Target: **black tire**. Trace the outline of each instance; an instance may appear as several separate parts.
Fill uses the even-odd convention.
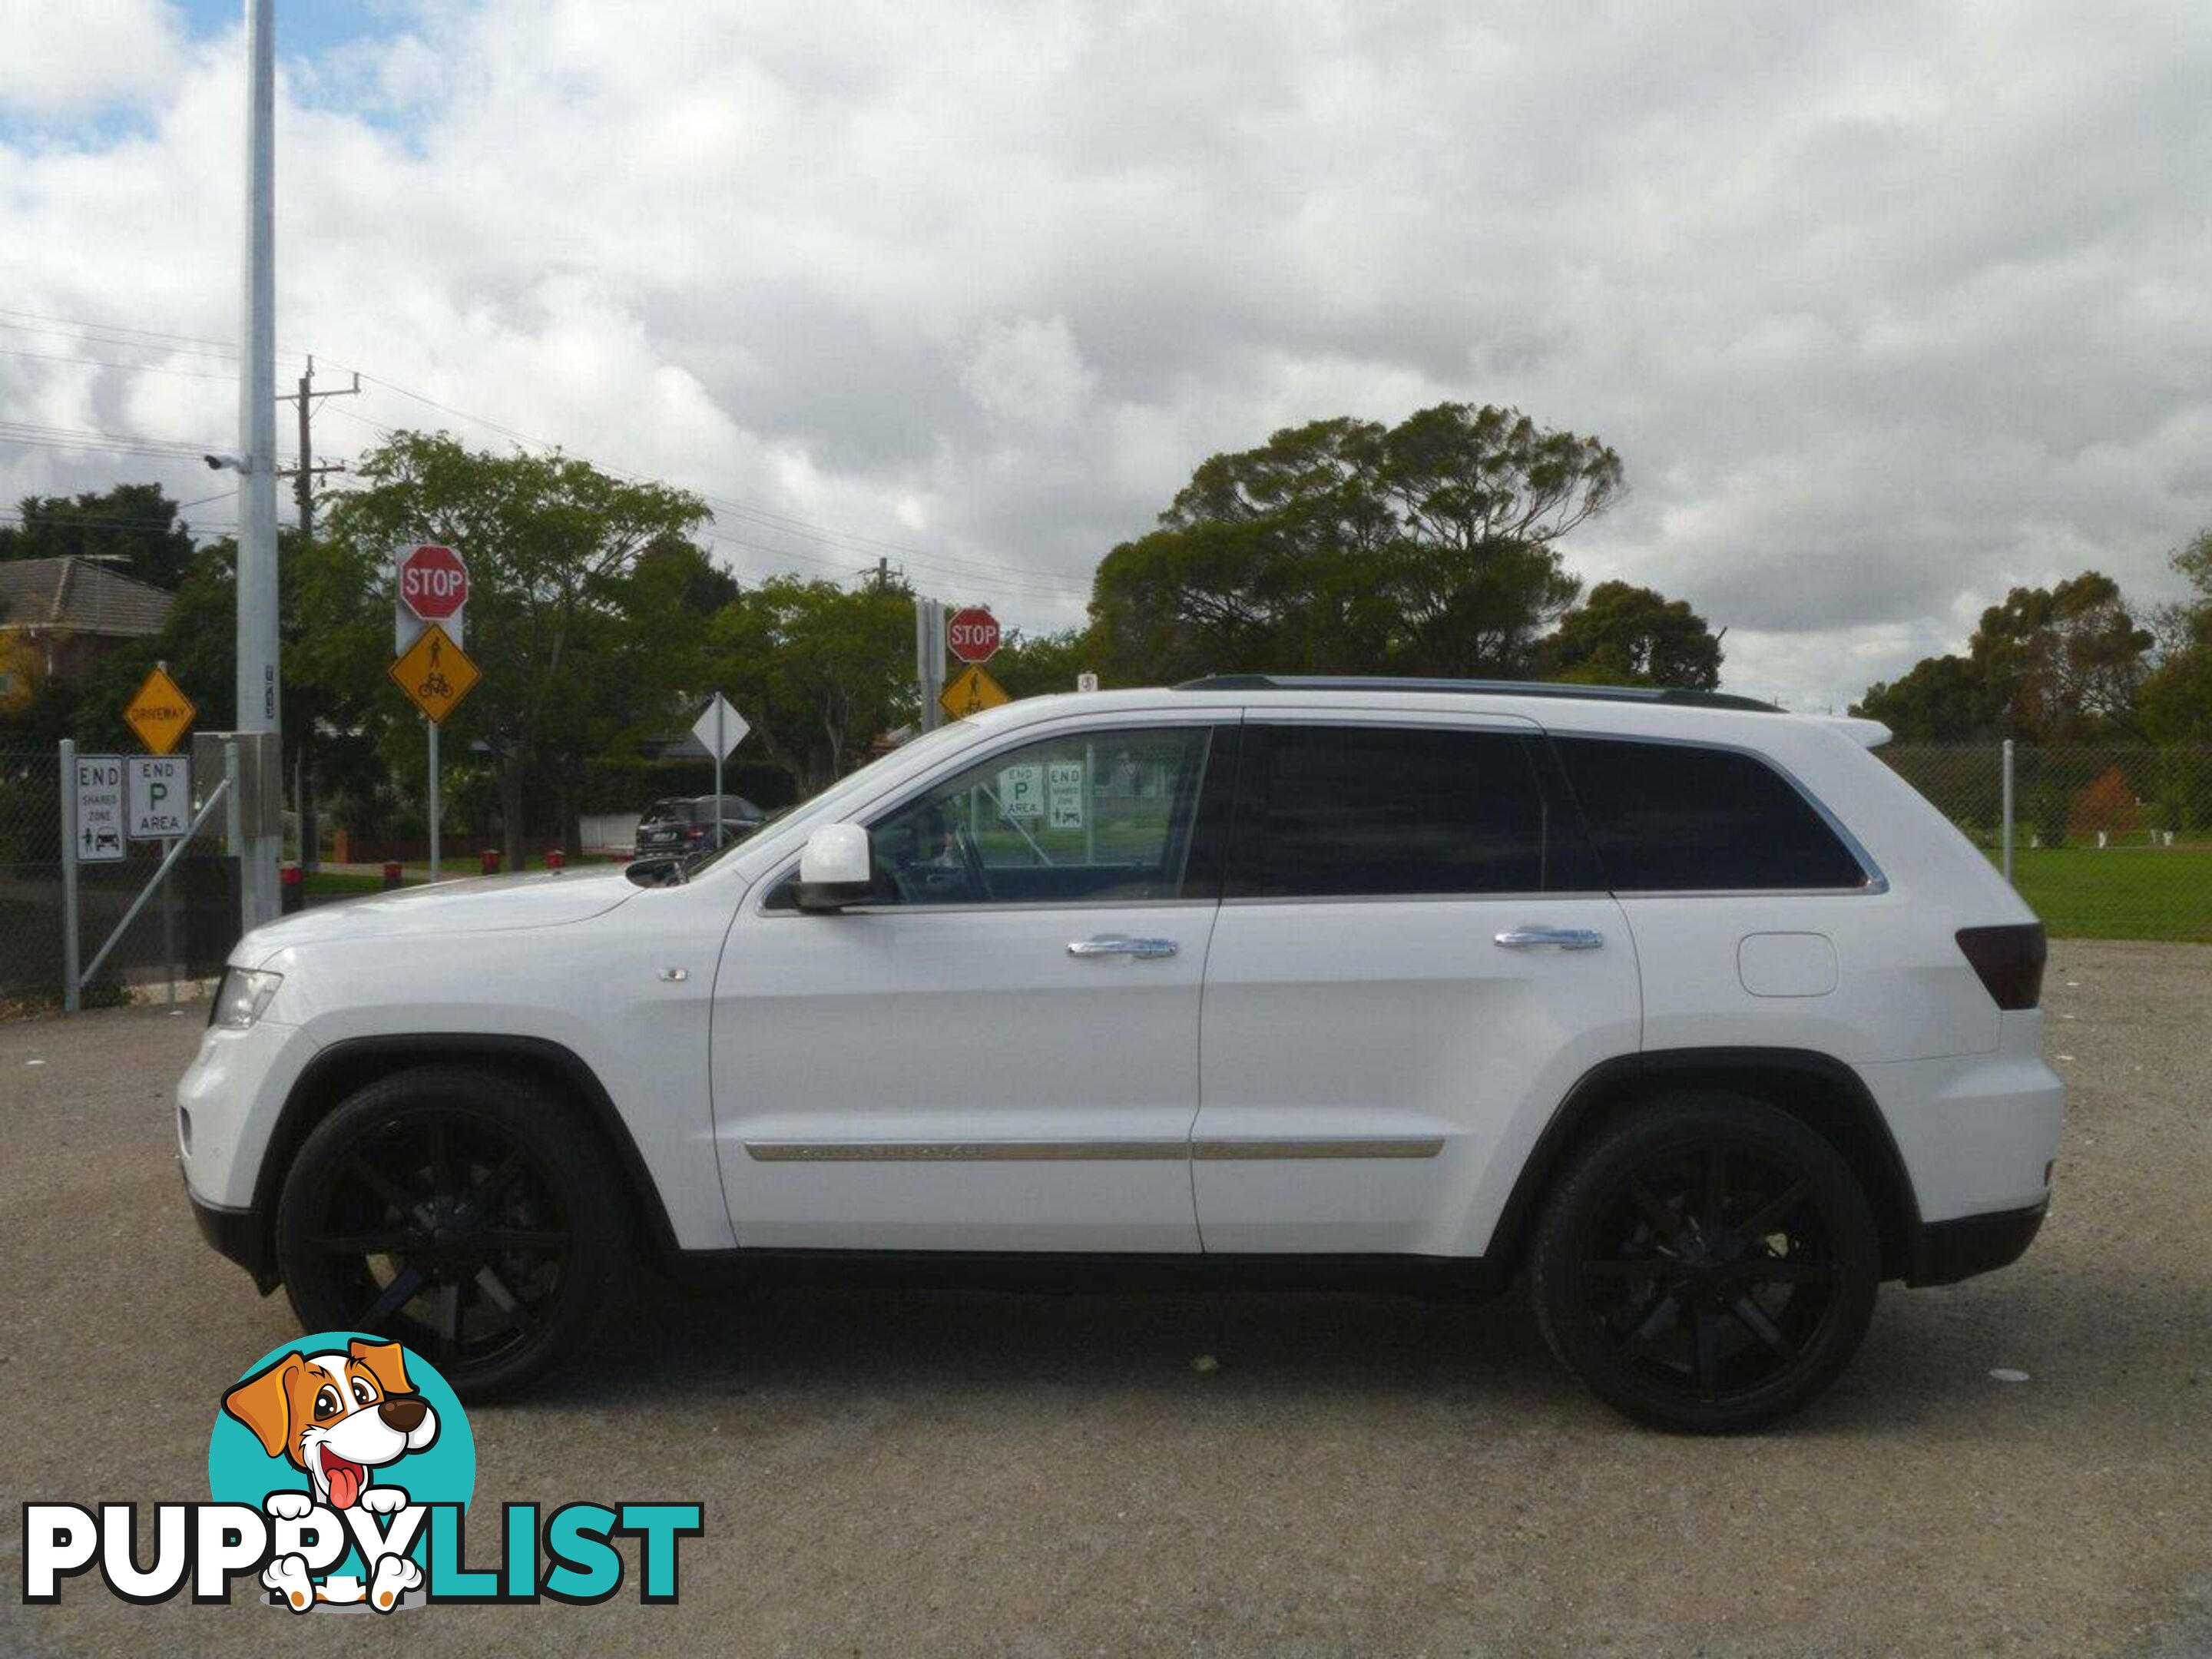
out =
[[[1632,1111],[1583,1147],[1551,1191],[1530,1254],[1529,1291],[1536,1317],[1554,1354],[1602,1401],[1640,1423],[1679,1432],[1729,1433],[1759,1428],[1793,1413],[1825,1389],[1846,1366],[1865,1335],[1880,1280],[1880,1237],[1863,1190],[1846,1161],[1827,1139],[1795,1117],[1757,1101],[1721,1094],[1672,1097]]]
[[[630,1272],[632,1251],[628,1208],[605,1142],[571,1102],[532,1080],[483,1067],[436,1065],[397,1073],[366,1086],[338,1106],[311,1132],[285,1176],[276,1218],[276,1256],[289,1299],[305,1330],[362,1329],[404,1343],[427,1357],[464,1399],[506,1394],[541,1378],[590,1340]]]

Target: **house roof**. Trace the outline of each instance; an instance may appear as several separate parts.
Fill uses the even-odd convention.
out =
[[[174,600],[172,593],[149,584],[118,573],[95,562],[73,556],[0,562],[0,628],[27,630],[61,629],[95,635],[136,637],[159,632]]]

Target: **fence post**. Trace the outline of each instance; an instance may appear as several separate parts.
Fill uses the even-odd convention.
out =
[[[2014,742],[2008,737],[2002,744],[2002,872],[2008,884],[2013,882],[2014,835]]]
[[[81,1011],[79,957],[76,759],[75,739],[63,738],[59,744],[62,879],[63,883],[64,1012],[73,1014]]]

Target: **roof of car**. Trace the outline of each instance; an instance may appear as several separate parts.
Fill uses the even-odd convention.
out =
[[[1740,695],[1675,688],[1589,685],[1575,684],[1443,678],[1329,676],[1289,676],[1258,673],[1212,675],[1180,683],[1171,689],[1180,691],[1247,691],[1279,690],[1358,693],[1395,692],[1414,694],[1450,693],[1646,703],[1771,713],[1784,712],[1774,704]]]

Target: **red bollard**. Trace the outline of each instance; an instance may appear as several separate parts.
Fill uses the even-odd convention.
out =
[[[498,849],[486,848],[480,851],[480,873],[489,876],[500,873],[501,866],[501,854]]]
[[[565,868],[565,849],[553,847],[545,852],[545,867],[550,870],[558,871]]]
[[[302,867],[297,863],[286,863],[280,869],[280,914],[289,915],[301,910],[304,902],[304,882]]]
[[[382,885],[384,890],[395,890],[402,885],[403,866],[398,860],[388,860],[384,863],[382,870]]]

